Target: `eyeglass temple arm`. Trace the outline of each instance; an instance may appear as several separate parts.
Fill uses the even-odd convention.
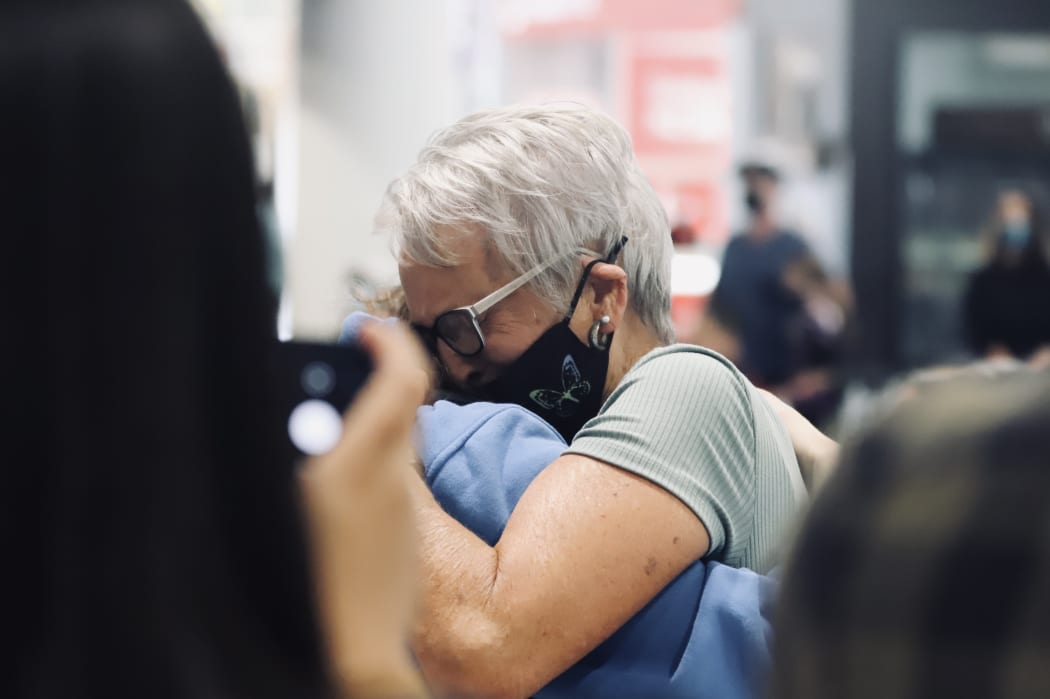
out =
[[[613,264],[629,238],[623,236],[620,240],[612,249],[604,259],[598,257],[587,264],[583,275],[577,287],[570,304],[569,309],[564,318],[565,323],[570,321],[583,292],[585,284],[593,268],[600,263]]]
[[[526,284],[551,266],[553,261],[542,263],[506,285],[496,290],[470,307],[473,314],[480,315]],[[592,255],[598,255],[592,251],[584,248],[578,248],[575,254]]]

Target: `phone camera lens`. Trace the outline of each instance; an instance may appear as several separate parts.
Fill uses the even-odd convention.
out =
[[[305,367],[302,372],[301,379],[302,386],[306,393],[313,397],[323,397],[331,393],[335,385],[335,373],[330,366],[322,362],[313,362]]]

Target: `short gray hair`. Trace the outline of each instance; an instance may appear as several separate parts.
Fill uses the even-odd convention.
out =
[[[583,247],[603,256],[624,236],[629,238],[621,259],[629,281],[631,306],[643,322],[664,342],[675,341],[670,318],[670,264],[673,251],[668,218],[661,202],[638,165],[628,133],[610,117],[578,105],[550,104],[492,109],[470,115],[434,135],[411,168],[390,185],[376,221],[377,229],[392,236],[396,254],[402,262],[440,267],[453,266],[458,263],[455,240],[437,230],[443,226],[466,230],[480,228],[487,236],[495,261],[518,275],[548,260],[559,260],[530,283],[535,292],[557,310],[567,310],[580,275],[578,260],[571,252]]]

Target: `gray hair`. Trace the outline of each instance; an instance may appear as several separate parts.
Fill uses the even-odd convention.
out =
[[[400,261],[441,268],[458,264],[455,236],[441,233],[439,227],[484,231],[494,261],[514,273],[521,274],[546,261],[555,261],[548,270],[530,282],[532,289],[555,309],[567,310],[581,271],[574,251],[582,247],[604,256],[624,236],[630,238],[620,259],[628,277],[631,306],[643,322],[664,342],[675,341],[670,318],[670,267],[672,247],[668,217],[658,197],[638,165],[628,133],[608,116],[582,106],[561,104],[499,108],[475,113],[434,134],[415,164],[389,186],[376,222],[378,231],[390,234]]]

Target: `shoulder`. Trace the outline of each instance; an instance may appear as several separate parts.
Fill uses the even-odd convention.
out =
[[[987,265],[972,272],[969,278],[969,285],[971,288],[982,289],[995,286],[999,283],[1002,276],[999,268],[993,265]]]
[[[709,533],[712,551],[718,552],[744,528],[754,490],[756,441],[755,414],[748,383],[726,358],[708,349],[692,345],[674,345],[652,351],[636,362],[607,400],[600,413],[577,434],[568,452],[587,456],[641,476],[668,491],[692,509]]]
[[[795,255],[809,252],[809,245],[801,236],[791,230],[786,231],[782,231],[777,238],[779,247],[787,253]]]
[[[676,344],[654,350],[645,355],[628,371],[624,381],[641,377],[655,379],[674,380],[679,383],[686,379],[715,382],[744,387],[746,380],[732,362],[718,352],[701,346],[688,344]]]
[[[750,393],[747,381],[731,361],[714,351],[697,345],[677,344],[651,351],[636,362],[610,396],[606,406],[622,401],[632,404],[641,402],[645,408],[661,413],[671,411],[677,414],[684,412],[713,419],[745,413],[750,417]]]
[[[418,411],[418,431],[416,443],[427,484],[443,509],[489,545],[495,545],[518,501],[536,476],[561,455],[567,446],[561,436],[543,420],[521,407],[514,405],[479,403],[462,406],[440,401],[433,406],[425,406]]]
[[[991,276],[991,269],[987,267],[983,267],[970,273],[970,274],[967,280],[967,290],[972,293],[975,290],[980,289],[987,285]]]
[[[725,248],[723,255],[725,257],[734,257],[743,253],[744,251],[745,240],[743,235],[736,235],[730,239]]]
[[[423,406],[417,411],[418,449],[428,475],[434,475],[452,458],[463,457],[472,463],[499,462],[499,456],[514,450],[527,452],[537,449],[544,452],[546,457],[565,448],[565,441],[550,425],[534,414],[517,405],[480,402],[462,406],[440,400],[432,406]]]

